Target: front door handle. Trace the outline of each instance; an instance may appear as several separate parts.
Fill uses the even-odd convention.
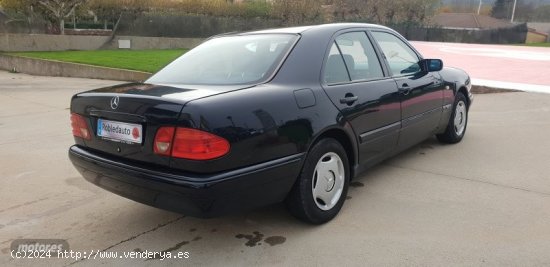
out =
[[[347,93],[344,98],[340,99],[340,103],[343,104],[351,105],[358,100],[358,97],[353,95],[354,94],[348,93]]]

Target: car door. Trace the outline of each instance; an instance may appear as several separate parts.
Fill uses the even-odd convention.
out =
[[[344,119],[350,123],[355,132],[359,145],[359,162],[363,167],[367,163],[374,163],[388,154],[396,147],[401,116],[400,105],[400,98],[396,84],[383,67],[377,53],[365,31],[343,32],[336,36],[331,44],[329,52],[325,59],[322,81],[323,87],[331,100],[341,112]]]
[[[422,58],[419,55],[405,40],[393,33],[384,31],[372,31],[372,35],[383,53],[385,61],[401,93],[401,109],[402,113],[401,118],[402,123],[398,146],[400,150],[405,149],[425,139],[435,133],[442,115],[443,95],[443,91],[444,85],[438,73],[424,71],[420,66]]]

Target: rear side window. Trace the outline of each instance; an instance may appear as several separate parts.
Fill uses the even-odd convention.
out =
[[[336,44],[337,43],[333,43],[327,59],[325,67],[324,80],[327,84],[334,84],[338,83],[349,82],[350,80],[343,58]]]
[[[352,32],[345,33],[337,37],[331,48],[329,55],[326,61],[324,77],[324,81],[328,84],[333,84],[354,81],[362,81],[376,79],[384,77],[381,65],[373,46],[365,32]]]
[[[394,76],[398,76],[412,74],[416,73],[420,71],[419,58],[415,52],[403,41],[399,38],[392,34],[384,32],[372,32],[375,40],[377,41],[383,52],[390,68]]]
[[[183,55],[147,80],[148,83],[167,84],[210,85],[221,85],[254,84],[268,79],[275,71],[299,37],[293,34],[257,34],[253,35],[229,36],[211,39]]]
[[[384,77],[383,72],[379,61],[373,46],[364,32],[352,32],[350,33],[346,33],[341,35],[336,38],[336,42],[342,54],[352,81],[369,80]]]

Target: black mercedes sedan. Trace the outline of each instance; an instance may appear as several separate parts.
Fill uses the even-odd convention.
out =
[[[386,27],[367,24],[328,24],[323,25],[276,29],[221,35],[211,38],[174,61],[143,83],[130,83],[76,94],[71,101],[71,121],[75,144],[68,149],[71,161],[86,180],[111,192],[145,204],[198,217],[211,217],[255,208],[284,201],[291,214],[316,225],[333,219],[343,206],[350,181],[374,165],[434,135],[443,143],[459,143],[466,132],[469,107],[473,100],[469,75],[462,70],[446,67],[437,59],[426,59],[396,32]]]

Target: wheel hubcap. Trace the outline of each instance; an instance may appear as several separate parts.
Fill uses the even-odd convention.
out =
[[[463,101],[459,101],[456,107],[455,113],[454,124],[455,133],[459,136],[462,135],[465,129],[466,125],[467,117],[466,106],[464,102]]]
[[[312,191],[314,200],[317,206],[322,210],[329,210],[335,206],[339,200],[342,194],[344,185],[345,171],[341,158],[335,153],[330,152],[323,155],[318,162],[315,168],[312,181]]]

